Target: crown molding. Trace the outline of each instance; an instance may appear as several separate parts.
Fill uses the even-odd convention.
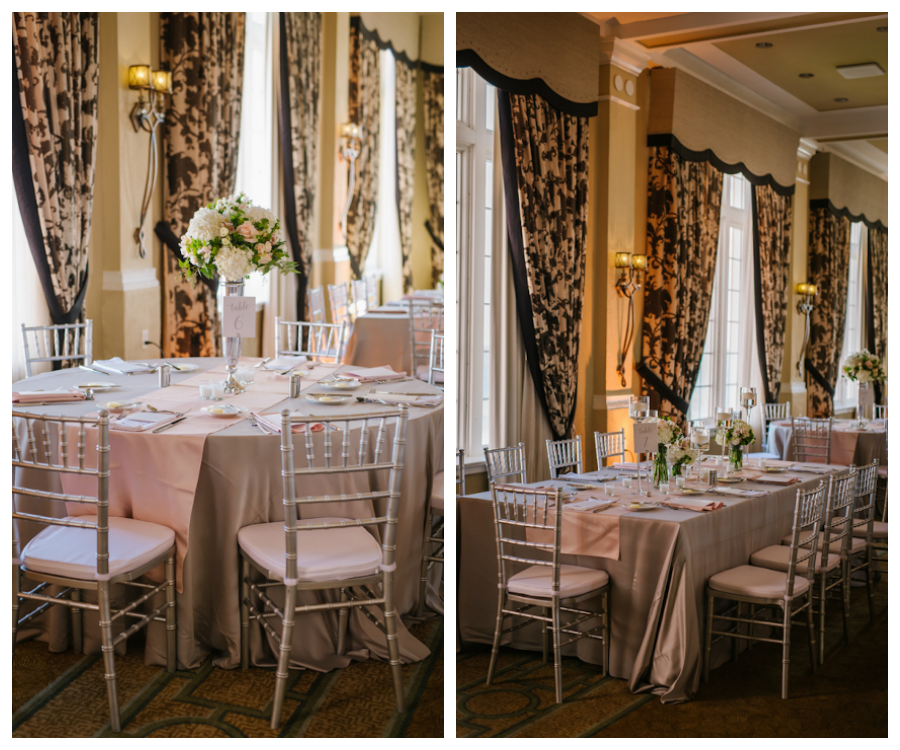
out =
[[[647,68],[651,57],[648,53],[618,38],[601,38],[600,45],[600,65],[609,64],[614,65],[636,76],[640,75],[643,70]]]
[[[815,140],[807,138],[801,138],[798,147],[797,152],[798,158],[805,160],[811,159],[817,151],[821,150],[821,147]]]

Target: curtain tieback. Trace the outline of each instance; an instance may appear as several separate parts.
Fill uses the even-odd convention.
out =
[[[658,375],[650,369],[644,360],[636,365],[636,370],[660,395],[671,403],[684,414],[687,414],[690,404],[678,395],[660,379]]]

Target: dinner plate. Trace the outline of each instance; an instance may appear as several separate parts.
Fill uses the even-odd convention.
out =
[[[745,477],[738,477],[730,476],[726,477],[722,476],[717,477],[718,482],[727,483],[737,483],[745,481]]]
[[[236,416],[247,411],[247,409],[233,404],[219,404],[202,407],[200,410],[211,416],[220,418]]]
[[[331,390],[352,390],[361,386],[361,382],[357,379],[340,379],[338,380],[321,381],[317,384],[325,388]]]
[[[317,404],[330,405],[341,405],[350,401],[354,397],[318,393],[306,394],[307,400]]]
[[[659,507],[657,504],[645,503],[630,503],[625,507],[631,511],[641,512],[646,511],[657,509]]]
[[[118,414],[129,409],[140,406],[141,402],[120,402],[112,401],[101,405],[101,407],[114,414]]]
[[[121,387],[121,384],[110,382],[89,382],[91,383],[78,384],[74,387],[81,389],[91,389],[98,392],[106,391],[115,388]]]
[[[686,487],[679,490],[675,489],[677,490],[669,494],[676,495],[700,495],[704,494],[704,491],[693,488],[688,488]]]
[[[767,473],[783,473],[787,472],[787,467],[767,467],[763,470]]]

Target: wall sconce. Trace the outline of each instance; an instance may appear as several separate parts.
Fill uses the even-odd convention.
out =
[[[360,153],[360,127],[356,124],[351,122],[342,124],[340,128],[340,136],[342,143],[339,152],[342,158],[349,161],[349,174],[347,199],[341,223],[342,230],[346,242],[347,234],[347,218],[352,201],[355,182],[355,162]]]
[[[643,254],[634,254],[622,252],[615,254],[615,266],[617,273],[615,288],[619,298],[617,306],[617,322],[618,344],[616,373],[620,376],[623,388],[627,385],[625,375],[625,360],[633,339],[634,331],[634,294],[642,288],[641,283],[643,275],[647,267],[647,257]],[[627,298],[628,308],[624,336],[622,329],[622,313],[621,306]]]
[[[797,369],[800,376],[804,377],[804,365],[810,333],[810,315],[814,308],[813,297],[817,296],[817,288],[815,284],[809,283],[798,283],[795,288],[795,292],[800,298],[797,305],[797,310],[799,314],[805,315],[805,329],[799,359],[797,363]]]
[[[139,91],[139,97],[129,116],[136,133],[142,130],[150,133],[150,140],[148,158],[148,168],[141,208],[139,225],[134,234],[134,240],[138,244],[140,257],[147,258],[145,239],[144,224],[155,187],[158,169],[158,153],[156,131],[159,125],[165,120],[164,95],[172,94],[172,74],[168,71],[151,71],[148,65],[129,66],[128,83],[130,89]],[[144,100],[143,91],[148,91],[148,100]]]

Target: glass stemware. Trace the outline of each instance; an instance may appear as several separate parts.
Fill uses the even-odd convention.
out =
[[[700,452],[701,456],[698,460],[698,465],[703,460],[703,456],[709,451],[710,434],[704,422],[700,421],[696,421],[689,426],[689,435],[692,448]]]
[[[758,403],[757,391],[755,387],[742,387],[740,390],[740,396],[741,406],[747,410],[747,423],[751,425],[751,416],[752,410]],[[749,452],[749,446],[744,446],[744,453]]]
[[[631,395],[629,402],[629,416],[633,419],[635,423],[644,423],[649,417],[650,410],[649,407],[650,400],[648,396],[637,396]],[[642,480],[641,461],[643,454],[637,454],[637,473],[639,494],[643,495],[642,484]]]

